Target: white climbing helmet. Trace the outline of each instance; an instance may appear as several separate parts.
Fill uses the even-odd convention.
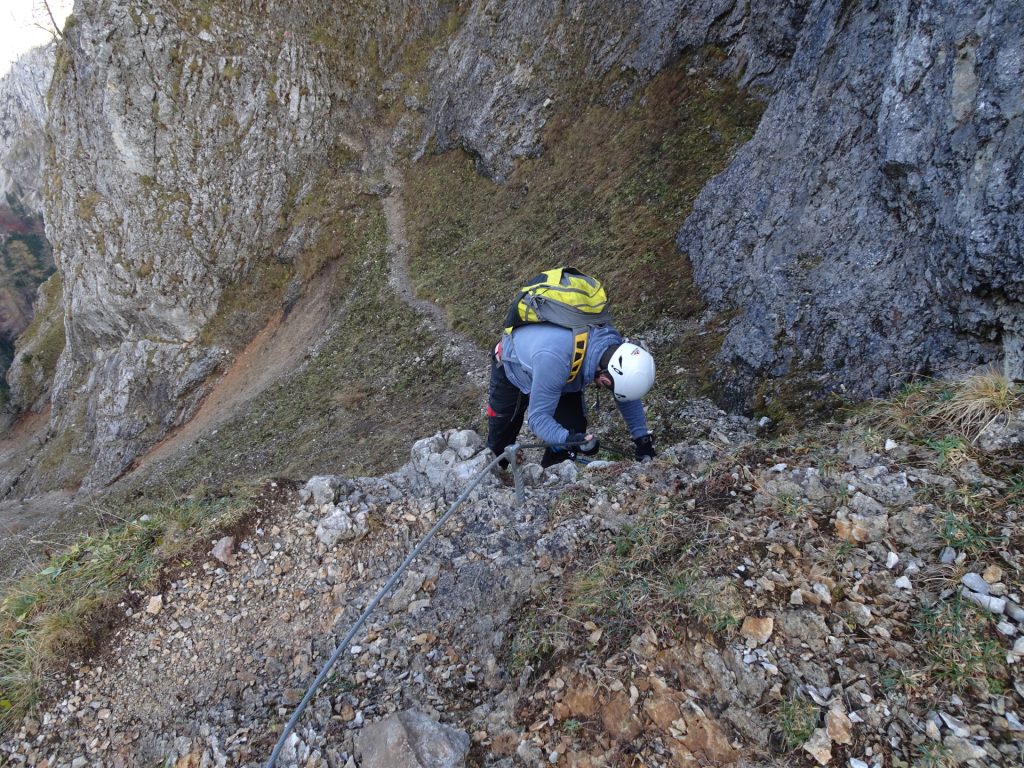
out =
[[[641,399],[653,386],[655,375],[655,366],[653,358],[648,351],[633,343],[625,342],[617,346],[608,363],[607,369],[614,383],[613,393],[617,401],[631,401]]]

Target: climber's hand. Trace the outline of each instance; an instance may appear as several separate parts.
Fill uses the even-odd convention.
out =
[[[588,455],[592,455],[596,453],[599,447],[599,442],[597,437],[591,433],[585,434],[575,433],[570,435],[567,441],[567,445],[581,453]]]

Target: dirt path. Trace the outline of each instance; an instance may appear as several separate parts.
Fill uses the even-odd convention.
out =
[[[402,301],[417,313],[434,333],[444,341],[446,347],[458,362],[468,377],[481,387],[486,386],[487,355],[468,337],[454,330],[449,324],[443,309],[433,302],[417,297],[409,276],[409,248],[404,201],[404,176],[391,157],[392,151],[388,145],[383,151],[385,156],[383,175],[390,191],[383,201],[388,238],[387,250],[390,262],[390,284]]]

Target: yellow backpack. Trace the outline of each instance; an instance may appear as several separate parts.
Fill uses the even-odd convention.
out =
[[[611,320],[606,293],[600,282],[571,267],[550,269],[538,275],[521,287],[506,316],[503,346],[510,341],[509,336],[515,328],[528,324],[547,322],[571,329],[574,334],[574,350],[568,381],[573,381],[581,369],[586,350],[589,327],[608,324]]]

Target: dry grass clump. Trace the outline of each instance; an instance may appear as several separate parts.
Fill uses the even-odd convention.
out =
[[[1024,392],[1003,375],[995,372],[990,372],[966,377],[957,381],[922,380],[909,385],[896,395],[886,400],[873,402],[867,420],[879,429],[899,433],[921,442],[940,440],[953,436],[961,438],[968,443],[973,443],[990,424],[1024,407]]]
[[[948,398],[942,399],[934,406],[929,415],[930,421],[950,427],[972,442],[992,423],[998,419],[1008,417],[1016,410],[1024,407],[1024,393],[1004,376],[996,373],[968,377],[955,386]]]

